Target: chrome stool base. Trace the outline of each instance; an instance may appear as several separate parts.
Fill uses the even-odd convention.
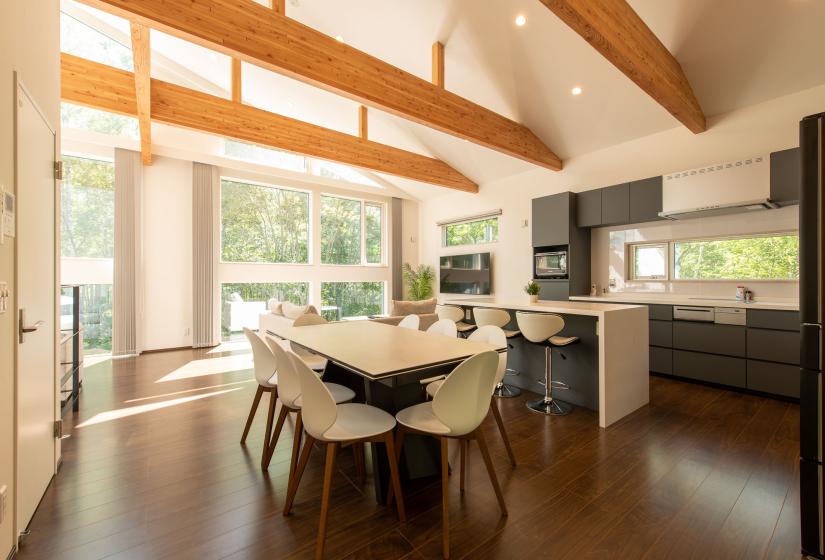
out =
[[[547,415],[552,415],[561,416],[569,414],[573,408],[571,404],[555,399],[544,397],[541,398],[527,401],[527,408],[534,412]]]
[[[500,398],[510,398],[518,396],[521,394],[521,389],[515,386],[503,383],[499,383],[495,388],[493,395]]]

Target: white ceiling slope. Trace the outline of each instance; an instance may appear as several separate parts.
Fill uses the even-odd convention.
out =
[[[436,40],[445,44],[446,89],[525,124],[564,160],[682,125],[549,11],[539,0],[293,0],[287,1],[287,15],[330,36],[341,36],[348,44],[425,79],[430,79],[431,45]],[[825,36],[820,27],[825,18],[825,0],[629,0],[630,4],[680,62],[707,117],[712,116],[825,83]],[[379,111],[370,110],[370,139],[442,159],[481,185],[531,169],[529,164]],[[352,134],[357,132],[357,103],[245,64],[244,69],[244,98],[250,104]],[[170,41],[154,42],[164,56],[187,68],[216,67],[215,61],[191,60],[194,50],[177,47]],[[445,190],[391,177],[391,181],[420,199],[436,196]],[[527,24],[519,29],[512,23],[517,13],[527,16]],[[584,94],[571,96],[572,86],[581,86]]]

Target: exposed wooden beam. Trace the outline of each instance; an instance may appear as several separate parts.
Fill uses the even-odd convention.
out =
[[[236,58],[232,58],[231,77],[231,91],[232,101],[238,103],[242,103],[242,64],[240,60]]]
[[[144,165],[151,165],[152,161],[151,124],[151,113],[150,60],[151,55],[150,42],[150,30],[146,26],[132,21],[130,28],[134,71],[134,83],[136,99],[137,116],[139,124],[142,160]]]
[[[581,36],[623,73],[694,133],[703,132],[707,128],[705,116],[679,63],[625,0],[541,0],[551,11]]]
[[[274,11],[280,15],[285,15],[285,0],[271,0],[271,6]]]
[[[136,21],[248,62],[353,99],[365,105],[376,108],[509,155],[554,170],[561,169],[561,161],[541,140],[526,127],[518,123],[306,26],[290,18],[280,16],[276,11],[247,0],[82,0],[87,4]]]
[[[442,161],[265,111],[225,99],[161,81],[151,79],[151,118],[158,122],[249,142],[428,183],[468,192],[478,192],[478,185]],[[137,115],[138,101],[135,94],[134,77],[132,73],[63,53],[61,57],[61,96],[65,101],[132,116]]]
[[[441,88],[445,88],[444,54],[444,44],[437,42],[432,45],[432,83]]]
[[[359,137],[363,139],[368,139],[368,111],[367,107],[363,106],[359,106],[358,119],[359,117]]]

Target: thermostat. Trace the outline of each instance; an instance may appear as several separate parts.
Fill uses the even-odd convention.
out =
[[[2,235],[0,235],[0,242],[5,237],[15,237],[15,225],[16,203],[15,196],[12,192],[6,191],[4,187],[0,186],[0,219],[2,219]]]

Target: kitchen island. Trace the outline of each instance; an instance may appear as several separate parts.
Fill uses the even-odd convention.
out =
[[[567,359],[563,360],[556,356],[553,363],[553,378],[569,384],[570,390],[553,392],[555,397],[599,412],[599,426],[606,428],[649,402],[648,310],[645,306],[569,301],[541,301],[533,303],[490,298],[473,299],[449,299],[443,303],[470,309],[477,307],[504,309],[511,313],[512,321],[507,328],[516,329],[515,311],[552,313],[561,315],[566,322],[562,335],[580,337],[580,342],[564,350]],[[510,340],[513,346],[508,356],[508,368],[518,371],[519,375],[506,377],[506,382],[539,393],[545,391],[539,381],[544,379],[544,351],[540,346],[532,344],[521,336]]]

